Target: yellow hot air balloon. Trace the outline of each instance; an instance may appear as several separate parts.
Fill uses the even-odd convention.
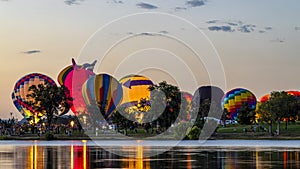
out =
[[[122,85],[123,91],[123,99],[119,107],[123,107],[127,113],[130,113],[138,111],[141,112],[147,112],[150,108],[150,92],[149,87],[153,85],[153,82],[148,78],[144,76],[138,75],[129,75],[124,77],[119,80]],[[140,114],[137,114],[136,120],[141,123],[142,123],[144,115],[143,113],[138,113]]]

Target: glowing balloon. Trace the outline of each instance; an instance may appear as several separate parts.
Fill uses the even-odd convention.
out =
[[[44,115],[43,114],[42,112],[36,112],[33,107],[27,104],[26,102],[30,101],[27,97],[27,95],[31,93],[28,90],[30,86],[35,85],[37,85],[36,86],[40,84],[45,85],[51,85],[55,86],[56,85],[54,81],[49,77],[45,75],[37,73],[33,73],[25,76],[16,82],[12,95],[12,99],[15,106],[22,115],[27,119],[34,116],[37,123],[38,118]]]
[[[192,101],[193,97],[193,95],[187,92],[182,92],[182,96],[185,98],[189,105]]]
[[[272,96],[269,94],[267,94],[263,96],[259,99],[259,102],[263,103],[264,102],[268,100],[270,100],[268,99]],[[287,93],[288,94],[296,97],[300,97],[300,92],[298,91],[286,91]]]
[[[105,117],[103,118],[109,118],[120,103],[122,100],[122,95],[123,93],[121,84],[113,77],[107,74],[100,74],[91,77],[83,84],[82,88],[82,92],[85,103],[88,107],[90,107],[97,106],[101,112]],[[96,112],[91,112],[94,113],[98,113]]]
[[[123,91],[123,99],[121,105],[123,107],[129,108],[137,105],[141,100],[141,99],[145,99],[146,101],[150,103],[150,92],[149,87],[153,85],[153,82],[148,78],[144,76],[138,75],[129,75],[124,77],[119,80],[122,85]]]
[[[193,95],[187,92],[180,92],[182,93],[182,97],[185,98],[186,102],[187,100],[187,114],[188,112],[186,119],[189,120],[190,120],[191,116],[190,113],[191,107],[192,109],[192,103]]]
[[[82,86],[85,81],[90,77],[95,75],[96,74],[92,71],[93,67],[93,65],[97,62],[95,62],[91,64],[77,65],[74,60],[73,58],[72,61],[72,65],[68,66],[61,71],[58,76],[58,81],[60,85],[64,85],[69,91],[70,95],[73,99],[71,106],[71,108],[72,112],[76,115],[78,115],[82,113],[87,113],[87,109],[82,96]]]
[[[246,103],[247,103],[250,108],[254,110],[255,110],[257,101],[255,96],[253,93],[246,89],[241,88],[237,88],[231,90],[224,95],[222,99],[222,107],[227,109],[227,110],[229,113],[230,114],[228,118],[232,119],[233,120],[237,120],[237,116],[240,108]]]

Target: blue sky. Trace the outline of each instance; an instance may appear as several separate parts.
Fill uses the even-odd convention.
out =
[[[196,85],[200,86],[209,84],[208,74],[214,74],[215,72],[205,72],[205,63],[197,65],[193,60],[190,51],[170,37],[178,37],[204,56],[209,52],[203,39],[204,35],[210,40],[219,55],[223,68],[216,67],[216,71],[224,70],[226,82],[225,91],[237,87],[243,87],[252,91],[258,98],[274,90],[300,90],[300,81],[298,77],[300,58],[300,19],[300,1],[294,0],[204,0],[166,0],[162,1],[154,0],[141,1],[129,0],[106,0],[102,1],[90,0],[46,0],[42,1],[32,0],[21,1],[15,0],[1,0],[0,5],[0,73],[2,79],[0,83],[0,117],[6,118],[10,116],[8,112],[14,112],[14,116],[21,117],[13,105],[10,96],[15,82],[23,75],[34,72],[43,73],[56,80],[58,74],[62,68],[71,64],[71,57],[77,58],[79,63],[90,62],[101,57],[99,52],[89,52],[90,46],[96,45],[97,50],[107,51],[110,46],[122,38],[130,36],[128,40],[123,41],[108,53],[102,63],[97,66],[96,73],[107,72],[115,75],[118,79],[127,73],[141,73],[147,75],[156,82],[166,80],[172,83],[178,83],[189,80],[188,72],[194,74],[199,80]],[[147,17],[143,16],[123,18],[127,15],[131,15],[145,13],[162,13],[154,17]],[[180,84],[183,90],[193,93],[194,86],[187,84]],[[192,24],[202,32],[202,37],[193,29]],[[119,70],[115,70],[114,63],[118,66]],[[178,58],[171,62],[167,60],[173,58]],[[185,66],[180,64],[186,60]],[[137,69],[129,69],[133,67]]]

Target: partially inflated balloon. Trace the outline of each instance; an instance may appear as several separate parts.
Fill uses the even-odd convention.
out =
[[[225,110],[225,107],[229,113],[229,118],[233,120],[237,120],[237,116],[240,108],[246,103],[247,103],[250,108],[254,110],[255,110],[257,101],[255,96],[253,93],[246,89],[241,88],[237,88],[231,90],[224,95],[222,99],[222,106]]]
[[[122,100],[122,95],[123,93],[121,84],[113,77],[107,74],[100,74],[91,77],[83,84],[82,88],[82,92],[85,103],[88,107],[92,107],[97,106],[101,112],[104,116],[104,118],[109,118],[120,103]],[[90,112],[93,113],[98,113],[96,112]]]
[[[150,92],[149,87],[153,85],[153,82],[148,78],[144,76],[138,75],[129,75],[124,77],[119,80],[122,85],[123,91],[123,99],[121,105],[123,107],[129,108],[137,105],[142,99],[147,101],[148,103],[150,99]]]
[[[82,65],[77,65],[73,58],[73,61],[72,59],[73,65],[68,66],[61,71],[58,76],[58,81],[60,85],[64,85],[69,91],[70,95],[73,99],[73,100],[71,104],[71,108],[72,112],[76,115],[78,115],[82,113],[87,113],[87,109],[82,96],[82,86],[85,81],[90,77],[95,75],[95,73],[93,73],[92,69],[86,69],[88,68]]]
[[[27,97],[28,94],[30,94],[29,89],[30,86],[34,85],[38,86],[39,84],[46,85],[51,85],[55,86],[56,85],[54,81],[49,77],[45,75],[37,73],[32,73],[23,77],[19,80],[16,82],[12,95],[12,99],[14,104],[20,113],[27,119],[31,117],[35,116],[35,118],[38,118],[44,115],[43,114],[42,112],[36,112],[33,107],[27,104],[26,102],[30,101]]]

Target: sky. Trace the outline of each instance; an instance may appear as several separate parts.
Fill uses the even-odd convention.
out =
[[[11,94],[16,81],[26,74],[33,73],[42,73],[57,81],[57,76],[62,69],[71,64],[71,59],[75,58],[78,64],[89,63],[97,59],[97,64],[94,70],[95,73],[108,73],[119,79],[128,74],[141,74],[150,78],[156,83],[165,80],[170,83],[178,85],[181,90],[192,93],[200,86],[212,84],[220,87],[225,91],[238,87],[242,87],[251,90],[258,98],[272,91],[291,90],[300,90],[300,82],[298,74],[300,70],[300,19],[300,0],[176,0],[149,0],[145,1],[125,0],[29,0],[0,0],[0,118],[9,118],[12,111],[14,117],[23,118],[12,103]]]

